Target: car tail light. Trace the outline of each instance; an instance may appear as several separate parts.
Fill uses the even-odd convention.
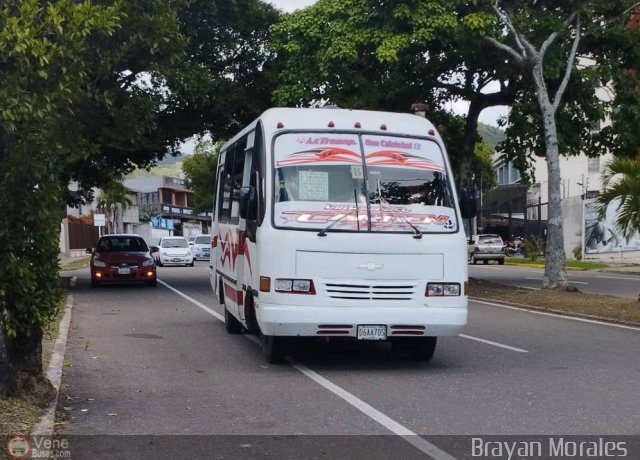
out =
[[[312,280],[302,279],[275,279],[275,291],[278,292],[315,295],[316,293],[314,285]]]
[[[217,236],[213,236],[211,240],[211,248],[216,248],[217,246],[218,236],[216,235]]]
[[[461,287],[459,283],[428,283],[424,296],[431,297],[457,296],[461,296]]]

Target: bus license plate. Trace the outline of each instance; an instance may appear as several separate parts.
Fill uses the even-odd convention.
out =
[[[386,325],[358,325],[357,330],[357,340],[386,340],[387,336],[387,330]]]

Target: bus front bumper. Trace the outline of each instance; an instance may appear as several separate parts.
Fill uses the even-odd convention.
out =
[[[256,310],[258,323],[262,334],[276,336],[290,336],[313,337],[329,336],[358,337],[358,326],[386,326],[387,338],[394,338],[414,336],[457,336],[467,323],[467,307],[443,307],[397,308],[387,307],[379,308],[357,307],[312,307],[260,304]]]

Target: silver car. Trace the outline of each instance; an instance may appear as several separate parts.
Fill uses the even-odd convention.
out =
[[[191,247],[192,251],[196,260],[210,260],[211,242],[211,235],[200,235],[194,237],[193,245],[192,243]]]
[[[496,234],[477,234],[469,242],[468,251],[469,257],[469,261],[474,264],[481,260],[484,264],[489,264],[489,261],[494,260],[498,262],[498,264],[503,265],[505,258],[505,248],[502,238]]]

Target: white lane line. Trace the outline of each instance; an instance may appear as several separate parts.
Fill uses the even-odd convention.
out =
[[[456,460],[455,458],[402,425],[392,419],[357,397],[303,365],[289,359],[290,365],[309,378],[345,401],[363,413],[367,416],[421,451],[436,460]],[[189,296],[174,288],[165,282],[158,280],[158,282],[224,323],[224,317],[208,307]],[[260,341],[254,336],[244,335],[247,338],[260,346]]]
[[[590,283],[586,282],[576,281],[568,280],[569,283],[576,284],[588,285]],[[543,279],[544,278],[528,277],[524,279],[533,280],[542,281]]]
[[[451,456],[404,426],[384,414],[373,407],[314,371],[301,364],[291,361],[291,365],[309,378],[345,401],[393,433],[399,436],[412,445],[432,458],[439,460],[454,460],[454,457]]]
[[[534,309],[530,309],[501,304],[470,298],[471,301],[476,303],[519,311],[535,314],[563,319],[576,321],[619,328],[637,331],[640,331],[640,327],[637,327],[620,324],[612,323],[596,320],[571,316],[548,312],[539,311]]]
[[[459,334],[460,337],[476,341],[494,346],[506,349],[517,352],[524,353],[528,353],[528,351],[523,349],[514,347],[507,345],[495,342],[480,338],[463,334]]]
[[[158,279],[158,282],[174,292],[192,303],[224,323],[224,317],[220,314],[189,296],[174,288],[162,280]]]
[[[640,281],[640,277],[634,277],[636,278],[628,277],[606,276],[602,275],[601,275],[597,275],[594,277],[598,278],[607,279],[629,280],[634,281]]]

